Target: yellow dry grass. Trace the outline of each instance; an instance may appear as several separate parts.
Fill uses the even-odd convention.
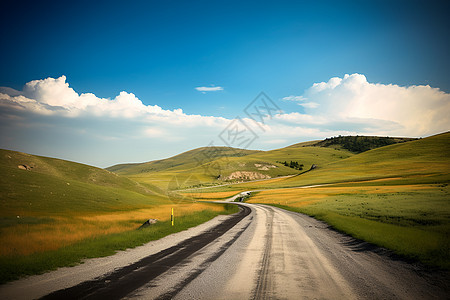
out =
[[[271,203],[276,204],[287,205],[302,206],[310,204],[320,200],[320,198],[326,197],[328,195],[322,194],[318,191],[316,191],[313,193],[305,193],[305,189],[299,189],[278,189],[258,192],[256,195],[252,196],[248,202],[253,203]]]
[[[20,255],[24,255],[51,250],[55,250],[62,247],[67,246],[81,240],[107,234],[115,233],[133,229],[132,226],[123,224],[111,224],[83,222],[81,219],[70,219],[62,220],[62,219],[50,224],[28,225],[19,225],[9,228],[1,233],[2,239],[2,243],[0,246],[0,256]]]
[[[161,205],[156,207],[123,212],[91,215],[76,215],[69,217],[53,217],[53,222],[44,224],[40,224],[28,225],[24,224],[3,228],[0,232],[1,241],[0,248],[0,256],[19,255],[25,255],[57,249],[85,239],[98,237],[104,235],[123,232],[137,229],[146,219],[153,218],[162,221],[170,220],[171,216],[171,208],[174,207],[174,217],[186,215],[199,211],[205,210],[222,211],[224,210],[222,206],[205,203],[187,203],[174,205]]]
[[[237,194],[239,192],[237,191],[227,191],[225,192],[205,192],[189,193],[183,194],[186,195],[186,196],[198,199],[222,199],[231,197]]]
[[[378,186],[358,186],[346,187],[334,186],[307,188],[298,188],[278,189],[263,191],[257,193],[247,202],[254,203],[269,203],[293,206],[296,207],[305,206],[319,201],[322,199],[332,196],[344,194],[376,194],[393,193],[417,191],[421,190],[434,189],[434,186],[417,184],[416,185],[410,184],[412,185]]]
[[[200,211],[206,209],[217,211],[221,211],[224,209],[220,206],[199,202],[193,203],[186,203],[174,205],[166,204],[168,205],[160,205],[156,207],[124,212],[87,216],[83,216],[79,218],[89,221],[102,222],[113,222],[134,221],[145,220],[151,218],[163,221],[169,220],[171,217],[171,209],[173,206],[175,215],[184,215],[192,213],[196,211]]]

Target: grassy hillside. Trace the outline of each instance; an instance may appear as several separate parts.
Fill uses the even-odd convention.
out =
[[[55,212],[76,210],[101,211],[115,209],[122,207],[154,204],[164,200],[161,196],[126,177],[122,177],[102,169],[62,160],[31,155],[14,151],[0,150],[0,171],[2,175],[0,179],[1,199],[0,205],[1,209],[0,215],[7,212],[21,214],[44,212]]]
[[[449,179],[450,161],[450,134],[449,132],[422,139],[388,146],[371,150],[354,156],[342,161],[330,164],[325,167],[295,178],[286,179],[283,183],[275,183],[276,186],[291,186],[328,183],[357,180],[366,180],[373,179],[390,178],[395,180],[413,178],[419,178],[423,182],[445,181]]]
[[[272,178],[287,175],[293,175],[301,173],[310,169],[312,165],[318,166],[322,166],[329,163],[350,157],[352,154],[345,150],[339,150],[328,148],[320,148],[305,146],[300,147],[290,147],[268,151],[262,151],[258,153],[248,155],[244,157],[224,158],[211,162],[210,165],[205,165],[215,172],[212,175],[211,180],[216,179],[220,174],[222,181],[234,172],[241,171],[254,172],[266,175]],[[294,169],[286,166],[281,163],[286,161],[288,163],[292,161],[297,163],[302,166],[301,169]],[[205,166],[200,166],[199,168],[205,168]],[[216,171],[214,168],[216,165]]]
[[[171,202],[165,197],[156,193],[125,177],[120,176],[102,169],[62,160],[31,155],[14,151],[0,150],[0,191],[0,233],[3,242],[0,246],[0,256],[8,255],[16,253],[28,254],[57,248],[80,240],[84,238],[128,230],[136,226],[141,221],[130,217],[134,214],[145,220],[145,216],[136,212],[144,209],[151,210],[163,205],[167,205]],[[110,217],[96,223],[94,219],[106,215]],[[120,221],[113,217],[114,213],[122,216]],[[125,215],[132,221],[127,223]]]
[[[445,133],[417,140],[387,146],[364,152],[344,159],[333,161],[327,164],[321,165],[313,171],[289,178],[268,180],[264,182],[264,187],[257,183],[245,183],[218,188],[209,191],[225,191],[229,190],[242,191],[256,189],[264,189],[288,187],[294,187],[310,185],[373,180],[378,179],[399,184],[408,183],[435,183],[446,182],[450,180],[450,132]],[[318,147],[316,149],[330,149]]]

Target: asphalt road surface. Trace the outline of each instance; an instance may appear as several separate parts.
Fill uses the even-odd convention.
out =
[[[240,213],[230,216],[223,216],[196,229],[154,242],[140,250],[131,250],[129,254],[146,248],[146,253],[126,263],[128,253],[117,258],[98,259],[102,264],[94,260],[76,269],[68,268],[57,275],[42,275],[0,287],[0,298],[6,299],[43,297],[47,299],[281,299],[446,299],[450,297],[448,285],[448,272],[427,271],[424,267],[403,261],[387,251],[359,241],[329,229],[327,225],[312,218],[273,207],[254,204],[243,204]],[[121,265],[83,276],[83,272],[88,273],[88,267],[103,266],[121,259]],[[72,282],[60,279],[69,276],[73,269]]]

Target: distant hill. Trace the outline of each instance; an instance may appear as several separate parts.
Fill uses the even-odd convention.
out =
[[[180,189],[197,186],[212,185],[219,185],[224,183],[267,179],[290,175],[298,175],[308,171],[314,165],[315,171],[305,175],[297,176],[288,181],[312,179],[312,174],[324,174],[322,179],[328,181],[334,181],[341,178],[340,172],[345,172],[341,169],[349,168],[353,161],[357,162],[353,168],[357,169],[353,175],[347,174],[349,178],[368,177],[369,172],[365,165],[370,161],[363,161],[379,153],[384,153],[391,147],[397,146],[401,149],[409,149],[409,144],[422,141],[412,138],[361,136],[340,136],[323,140],[298,143],[284,148],[267,151],[259,151],[239,149],[224,147],[204,147],[188,151],[171,158],[136,164],[125,164],[113,166],[106,170],[126,176],[135,181],[157,187],[161,190]],[[334,166],[339,166],[340,171],[336,173],[329,172],[325,174],[322,170],[330,170]],[[384,173],[392,169],[385,167],[385,171],[378,168],[373,171]],[[405,157],[417,150],[405,150]],[[395,156],[394,152],[388,152],[387,156]],[[390,164],[397,164],[393,160]],[[330,179],[330,175],[337,176]],[[372,152],[380,149],[381,152]],[[389,161],[390,157],[384,160]]]
[[[226,147],[203,147],[191,150],[169,158],[142,163],[120,164],[106,168],[106,170],[120,174],[127,175],[163,171],[177,170],[184,169],[182,170],[193,168],[199,165],[207,163],[223,157],[240,157],[261,152],[261,151],[241,149]]]
[[[141,183],[157,186],[160,190],[195,186],[221,184],[228,182],[264,179],[288,175],[294,175],[310,169],[313,164],[321,166],[325,164],[350,157],[354,154],[344,149],[339,149],[320,147],[310,147],[314,142],[306,142],[279,149],[268,151],[260,151],[230,148],[226,147],[205,147],[191,150],[170,158],[145,163],[131,164],[123,164],[110,167],[106,170],[126,176]],[[290,168],[291,163],[298,168]],[[174,184],[174,178],[178,178]]]
[[[221,163],[222,168],[221,173],[222,177],[226,177],[234,172],[243,171],[248,171],[260,173],[274,178],[275,177],[287,175],[294,175],[309,170],[313,165],[320,166],[347,158],[354,154],[346,150],[329,148],[310,147],[306,142],[300,147],[294,147],[290,146],[284,148],[267,151],[263,151],[243,157],[229,159],[226,163]],[[300,168],[292,168],[288,165],[295,165]],[[210,164],[219,163],[222,161],[215,161]]]
[[[332,137],[312,144],[312,146],[327,147],[331,147],[338,146],[350,151],[354,153],[361,153],[373,149],[390,145],[400,143],[416,140],[415,138],[384,137],[370,136],[339,136],[337,137]]]

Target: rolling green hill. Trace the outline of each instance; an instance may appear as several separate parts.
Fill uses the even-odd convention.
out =
[[[184,170],[190,169],[202,164],[207,163],[222,157],[239,157],[260,152],[255,150],[249,150],[226,147],[203,147],[194,149],[166,159],[157,160],[144,163],[124,164],[115,165],[105,169],[106,170],[124,175],[132,175],[142,173],[149,173],[161,171]]]
[[[299,147],[289,147],[268,151],[263,151],[243,157],[223,158],[209,163],[211,169],[214,170],[214,165],[219,165],[214,176],[210,179],[212,180],[218,177],[225,178],[234,172],[245,171],[258,173],[269,176],[273,178],[280,176],[293,175],[309,170],[314,165],[318,167],[339,160],[347,158],[353,155],[350,151],[329,148],[325,148],[305,146]],[[301,165],[301,169],[294,169],[281,164],[286,161],[288,163],[292,161]],[[198,168],[205,168],[210,167],[206,165]]]
[[[395,144],[375,149],[358,154],[339,162],[335,162],[307,174],[284,180],[283,185],[290,186],[302,184],[318,184],[358,180],[364,180],[388,178],[402,179],[413,178],[431,182],[445,180],[449,180],[450,164],[450,132],[441,134],[418,140]]]
[[[134,181],[102,169],[62,160],[31,155],[14,151],[0,150],[0,191],[0,215],[2,223],[27,222],[24,218],[28,215],[36,215],[40,212],[46,212],[44,214],[77,211],[107,211],[119,208],[126,208],[159,203],[165,201],[164,197]],[[16,215],[24,216],[20,219],[15,219]]]

